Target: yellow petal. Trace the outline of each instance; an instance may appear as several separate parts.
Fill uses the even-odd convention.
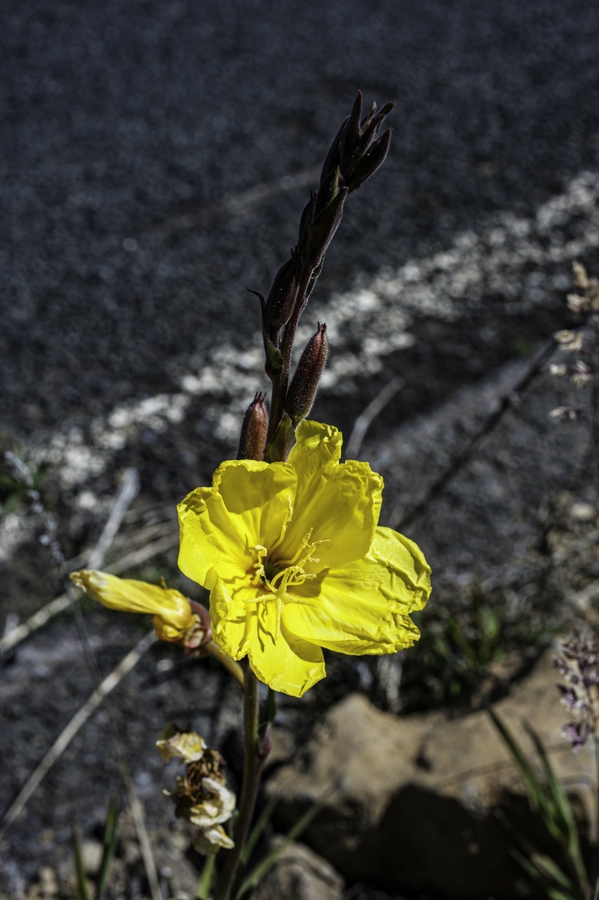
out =
[[[95,570],[81,570],[70,575],[71,580],[91,597],[109,608],[127,612],[153,614],[160,617],[164,624],[180,633],[194,624],[194,617],[189,601],[178,591],[135,580],[125,579]]]
[[[303,492],[310,489],[309,479],[313,477],[318,481],[323,470],[338,463],[341,457],[342,441],[342,435],[335,427],[314,421],[304,420],[299,425],[296,434],[297,441],[289,454],[288,461],[296,470],[300,479],[299,490]]]
[[[288,633],[284,626],[278,629],[276,603],[271,602],[259,604],[259,612],[250,619],[251,630],[248,642],[250,666],[258,678],[274,690],[296,697],[301,697],[303,693],[326,675],[324,660],[321,649]]]
[[[244,585],[236,590],[231,590],[231,585],[227,584],[218,577],[210,595],[210,610],[213,638],[222,651],[236,661],[246,655],[249,647],[248,640],[250,632],[250,619],[257,613],[257,604],[254,602],[258,595],[258,589]]]
[[[409,613],[423,608],[430,594],[430,569],[417,545],[391,529],[378,527],[376,531],[371,550],[364,558],[345,567],[321,573],[318,578],[295,588],[294,592],[302,602],[287,604],[283,611],[283,622],[288,631],[302,639],[336,651],[354,655],[392,653],[410,646],[419,638],[419,631],[409,618]]]
[[[178,506],[181,531],[180,568],[188,577],[209,589],[213,587],[218,576],[228,581],[246,575],[255,561],[252,550],[256,545],[270,546],[276,542],[284,531],[291,513],[291,506],[296,484],[296,474],[290,465],[283,463],[271,464],[250,460],[224,462],[215,473],[212,488],[198,488],[187,496]]]
[[[304,480],[302,469],[298,468],[298,493],[294,506],[294,513],[283,541],[276,551],[275,559],[291,561],[305,538],[310,534],[310,543],[317,543],[313,556],[319,559],[321,563],[305,568],[310,571],[319,571],[324,567],[337,568],[362,557],[368,552],[379,517],[382,497],[383,479],[364,462],[349,461],[340,465],[321,467],[318,483],[312,471]],[[314,484],[313,491],[300,493],[299,486],[303,483]]]

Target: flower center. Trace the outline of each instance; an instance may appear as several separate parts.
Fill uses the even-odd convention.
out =
[[[284,604],[291,601],[302,602],[301,598],[289,594],[289,589],[317,576],[306,572],[304,567],[311,562],[320,562],[317,557],[312,556],[313,549],[322,541],[310,542],[312,530],[304,538],[292,559],[280,559],[276,554],[276,548],[270,555],[266,547],[258,545],[250,549],[255,560],[249,572],[252,585],[261,588],[259,595],[248,602],[265,604],[271,602],[276,603],[276,615],[277,619],[275,639],[280,637],[281,617]]]

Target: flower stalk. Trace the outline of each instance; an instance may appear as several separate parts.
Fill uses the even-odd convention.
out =
[[[291,250],[291,258],[279,269],[266,302],[260,295],[263,318],[263,335],[267,360],[265,369],[272,383],[271,412],[264,458],[271,462],[285,461],[294,443],[294,432],[297,421],[293,414],[291,424],[284,419],[293,347],[297,325],[322,268],[326,252],[341,222],[347,196],[362,185],[384,162],[389,148],[391,133],[390,128],[379,136],[379,128],[393,108],[393,103],[386,103],[377,115],[375,103],[362,118],[362,95],[359,91],[351,112],[333,141],[322,169],[318,191],[312,193],[301,217],[297,245]]]
[[[210,611],[173,589],[85,570],[72,576],[75,582],[105,606],[126,611],[152,614],[158,637],[179,644],[187,655],[214,655],[236,679],[244,691],[244,773],[233,835],[223,828],[231,820],[236,799],[227,786],[218,750],[209,750],[197,734],[170,728],[160,742],[161,754],[182,756],[188,765],[171,793],[178,812],[198,828],[194,846],[210,858],[222,849],[222,865],[208,862],[197,899],[208,896],[213,874],[216,878],[215,900],[236,900],[250,848],[248,841],[262,770],[271,747],[270,728],[276,714],[276,691],[299,697],[326,675],[323,648],[353,655],[394,653],[415,643],[420,632],[409,616],[424,607],[430,593],[430,568],[418,546],[402,535],[378,525],[384,480],[365,462],[341,461],[342,435],[331,426],[307,420],[327,358],[326,326],[321,324],[306,346],[291,380],[291,363],[297,326],[322,269],[325,255],[339,226],[347,197],[377,170],[387,154],[391,131],[379,135],[379,127],[394,105],[387,103],[377,115],[375,104],[363,118],[360,92],[325,159],[318,189],[312,193],[301,217],[297,244],[275,277],[266,301],[260,293],[266,372],[273,385],[269,415],[262,392],[256,394],[244,417],[237,459],[224,461],[215,472],[211,486],[193,489],[178,507],[181,532],[180,571],[210,592]],[[268,687],[267,699],[260,705],[259,683]]]
[[[244,769],[242,791],[239,806],[239,814],[236,822],[234,836],[235,846],[227,855],[224,867],[219,875],[216,900],[233,900],[233,891],[241,876],[240,865],[242,853],[247,839],[256,801],[262,769],[268,754],[261,745],[259,730],[259,705],[258,680],[245,660],[243,665],[245,676],[244,701]]]

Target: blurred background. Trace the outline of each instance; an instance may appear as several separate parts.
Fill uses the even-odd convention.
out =
[[[336,866],[323,897],[524,896],[530,887],[508,855],[510,840],[486,817],[496,785],[481,787],[476,816],[461,791],[438,787],[470,766],[488,764],[503,753],[499,744],[476,745],[485,700],[546,696],[547,741],[560,740],[546,648],[571,627],[584,596],[590,609],[599,577],[596,445],[592,445],[593,388],[578,391],[548,373],[551,334],[575,323],[566,301],[575,260],[599,274],[599,7],[591,0],[461,0],[201,3],[193,0],[3,0],[1,15],[1,213],[0,444],[22,464],[6,463],[0,479],[3,657],[0,687],[1,807],[7,811],[49,748],[95,687],[70,607],[21,640],[9,635],[64,591],[61,575],[89,561],[123,484],[133,486],[112,539],[102,544],[105,565],[120,574],[169,583],[202,600],[201,591],[178,574],[175,503],[235,453],[242,414],[257,389],[265,389],[257,299],[245,289],[266,292],[295,240],[300,215],[331,141],[361,88],[366,105],[394,100],[392,147],[385,165],[350,201],[300,330],[299,349],[321,320],[327,323],[332,353],[312,417],[337,425],[386,480],[382,520],[419,541],[434,569],[435,586],[418,647],[387,661],[329,658],[330,677],[299,702],[282,701],[270,781],[283,794],[273,831],[291,822],[310,792],[292,796],[289,786],[324,746],[314,729],[334,716],[363,716],[357,730],[397,728],[397,771],[383,799],[346,787],[349,807],[355,790],[373,814],[357,827],[332,803],[307,834],[306,843]],[[159,790],[175,778],[152,750],[158,732],[169,719],[191,724],[227,757],[232,783],[240,776],[237,690],[210,660],[182,660],[176,649],[163,645],[150,648],[112,694],[113,712],[138,797],[144,804],[164,896],[192,896],[199,860]],[[3,834],[0,867],[2,889],[10,898],[68,896],[72,888],[72,814],[77,807],[91,878],[110,791],[121,788],[105,711],[92,715]],[[144,634],[150,623],[107,613],[83,602],[83,619],[102,677],[108,674]],[[124,812],[114,897],[149,895],[133,827]],[[421,748],[430,719],[468,730],[453,739],[463,755],[436,760]],[[399,824],[416,808],[428,810],[402,863],[395,845],[373,852],[381,828],[407,844]],[[418,848],[447,846],[450,834],[457,842],[438,872]],[[574,404],[584,412],[563,423],[550,411]],[[42,501],[33,509],[26,482],[29,476]],[[529,678],[541,679],[547,691],[523,687]]]

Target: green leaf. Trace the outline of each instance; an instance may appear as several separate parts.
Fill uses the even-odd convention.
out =
[[[544,854],[533,853],[531,858],[533,863],[537,868],[546,878],[551,879],[560,887],[567,889],[571,893],[574,887],[570,878],[564,873],[560,867]]]
[[[87,879],[83,861],[80,832],[76,816],[73,823],[73,842],[75,869],[76,885],[76,894],[77,900],[90,900]]]
[[[105,891],[107,886],[111,866],[115,855],[118,838],[118,821],[119,803],[117,794],[113,793],[110,799],[106,817],[106,819],[103,842],[103,850],[99,872],[96,887],[95,896],[95,900],[102,900]]]
[[[517,851],[511,851],[514,857],[528,875],[533,879],[541,884],[548,897],[552,898],[552,900],[579,900],[579,896],[572,891],[572,884],[560,869],[558,884],[564,887],[565,891],[556,888],[550,877],[541,870],[538,866],[539,858],[535,856],[535,863],[519,852]],[[543,858],[547,861],[547,856]]]
[[[241,864],[245,865],[248,861],[257,843],[270,819],[275,808],[278,802],[278,798],[271,797],[257,820],[249,836],[240,858]]]
[[[489,707],[488,713],[500,736],[504,742],[528,788],[531,800],[536,810],[540,812],[544,809],[545,801],[543,786],[538,780],[533,770],[521,749],[507,728],[494,711]]]
[[[568,799],[555,773],[540,739],[530,726],[526,726],[528,733],[532,740],[545,772],[546,784],[540,782],[519,746],[505,725],[490,708],[489,715],[513,758],[528,788],[532,805],[540,815],[548,831],[564,848],[567,853],[571,869],[576,878],[576,885],[578,889],[574,891],[574,896],[580,898],[590,898],[589,881],[581,851],[578,833]],[[542,860],[548,873],[553,865],[547,857],[536,855],[536,860]],[[553,866],[553,877],[560,870]]]
[[[526,725],[526,729],[542,762],[547,781],[548,792],[555,806],[561,822],[561,828],[570,851],[579,847],[578,833],[568,799],[555,773],[541,741],[539,737],[530,725]]]

